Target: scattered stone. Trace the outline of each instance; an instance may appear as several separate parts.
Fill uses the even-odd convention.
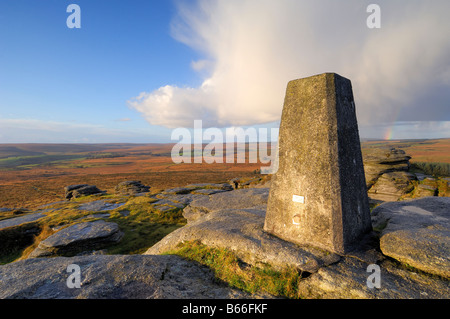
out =
[[[73,198],[78,198],[78,197],[91,195],[98,194],[103,194],[106,192],[99,189],[94,185],[81,184],[77,185],[73,185],[67,186],[63,189],[65,189],[65,200],[69,200]]]
[[[410,200],[398,202],[385,203],[375,208],[372,213],[373,223],[375,229],[381,230],[380,245],[381,251],[386,255],[406,264],[429,273],[438,275],[446,278],[450,278],[450,202],[450,198],[446,197],[428,197],[415,200]]]
[[[247,208],[265,206],[267,203],[269,192],[269,188],[253,188],[249,189],[240,189],[228,192],[225,192],[206,197],[201,197],[192,201],[183,211],[183,216],[190,222],[194,221],[200,217],[208,213],[219,210],[228,209]]]
[[[29,258],[40,257],[45,257],[59,255],[67,256],[74,255],[83,251],[99,249],[111,244],[117,243],[122,238],[123,234],[116,223],[106,222],[102,220],[80,223],[69,226],[61,230],[40,242],[37,248],[30,254]]]
[[[115,187],[115,193],[121,195],[135,195],[144,193],[148,193],[151,187],[143,185],[140,181],[125,181],[120,183]]]
[[[169,299],[193,299],[197,298],[222,299],[251,298],[252,296],[238,290],[232,289],[217,282],[212,271],[205,267],[177,256],[112,255],[96,255],[90,256],[64,257],[29,259],[11,263],[0,267],[0,298],[27,299]],[[81,289],[69,289],[66,284],[68,278],[67,267],[73,263],[80,267],[81,275]]]
[[[113,210],[120,207],[124,205],[126,203],[111,203],[104,200],[98,200],[96,201],[90,202],[82,204],[77,207],[77,209],[85,211],[90,211],[94,212],[107,211]]]

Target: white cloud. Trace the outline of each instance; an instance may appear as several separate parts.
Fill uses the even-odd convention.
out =
[[[289,80],[326,72],[336,72],[352,80],[357,107],[358,119],[361,124],[378,123],[396,121],[400,111],[413,105],[418,94],[422,96],[438,85],[449,86],[450,62],[450,20],[447,16],[450,11],[449,0],[419,1],[392,1],[380,0],[382,29],[368,29],[366,25],[368,2],[357,0],[336,1],[332,0],[311,1],[291,0],[199,0],[194,7],[179,1],[177,14],[172,23],[172,31],[174,38],[203,54],[205,58],[190,64],[193,69],[200,72],[209,71],[200,87],[184,88],[169,85],[148,93],[143,93],[129,102],[131,107],[142,113],[149,123],[173,128],[193,126],[193,119],[203,119],[205,126],[240,126],[271,122],[279,120],[283,103],[286,85]],[[425,107],[433,108],[433,95],[429,104]]]

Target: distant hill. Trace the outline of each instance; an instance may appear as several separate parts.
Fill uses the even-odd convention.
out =
[[[0,144],[0,158],[24,156],[49,155],[52,154],[67,154],[91,152],[99,152],[107,150],[123,149],[133,148],[148,145],[146,144],[111,143],[109,144]]]
[[[39,151],[35,151],[23,149],[19,147],[6,145],[0,145],[0,158],[16,157],[21,156],[30,156],[45,155],[45,153]]]

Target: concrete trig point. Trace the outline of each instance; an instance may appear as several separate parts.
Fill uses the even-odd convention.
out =
[[[372,229],[360,144],[353,94],[350,80],[333,73],[326,73],[306,78],[292,81],[288,83],[279,133],[279,160],[277,173],[273,176],[265,221],[264,230],[287,241],[314,246],[337,253],[347,253],[361,237]]]

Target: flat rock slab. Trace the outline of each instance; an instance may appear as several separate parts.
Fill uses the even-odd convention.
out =
[[[150,298],[157,299],[183,299],[206,298],[212,299],[239,298],[250,298],[252,296],[217,283],[212,272],[207,268],[196,263],[185,260],[177,256],[107,255],[97,255],[95,256],[78,256],[70,258],[64,257],[29,259],[8,264],[0,267],[0,298],[33,299],[142,299]],[[67,280],[71,273],[67,273],[67,267],[72,264],[80,266],[81,278],[81,289],[71,289],[67,287]]]
[[[368,271],[369,264],[362,261],[357,258],[347,257],[343,257],[340,262],[329,266],[320,268],[318,272],[313,274],[299,282],[298,290],[301,298],[310,299],[448,299],[450,296],[450,288],[448,280],[426,274],[412,272],[405,269],[399,268],[391,261],[385,260],[378,264],[380,271],[380,286],[371,288],[368,286],[367,282],[373,271]]]
[[[177,245],[186,241],[198,241],[210,247],[225,248],[232,250],[235,254],[245,262],[256,265],[263,263],[267,263],[279,269],[292,266],[304,271],[313,272],[317,271],[320,266],[338,261],[340,256],[323,251],[306,247],[300,247],[263,232],[265,209],[229,209],[211,212],[203,216],[181,228],[176,230],[165,237],[159,242],[147,250],[146,254],[161,254],[176,249]]]
[[[61,230],[40,242],[37,248],[30,254],[30,258],[37,257],[43,257],[55,255],[74,255],[83,251],[102,248],[106,245],[115,243],[119,241],[123,235],[120,231],[118,226],[116,223],[108,222],[101,220],[90,222],[86,222],[75,224]]]
[[[385,203],[375,208],[372,213],[373,224],[375,229],[381,229],[380,248],[384,254],[423,271],[445,277],[450,279],[450,198],[446,197],[427,197],[422,199],[397,202]]]
[[[113,210],[120,207],[124,205],[124,203],[112,203],[102,200],[98,200],[96,201],[90,202],[83,204],[79,205],[78,208],[80,210],[97,212],[102,211],[108,211]]]
[[[5,228],[12,227],[27,223],[36,221],[46,216],[42,213],[31,213],[33,214],[28,214],[24,216],[12,218],[0,221],[0,230],[4,229]]]
[[[252,188],[250,189],[241,189],[215,194],[208,196],[201,197],[192,201],[183,211],[183,216],[190,222],[197,220],[199,217],[212,212],[225,209],[239,209],[257,207],[261,208],[266,207],[269,193],[269,188]]]

